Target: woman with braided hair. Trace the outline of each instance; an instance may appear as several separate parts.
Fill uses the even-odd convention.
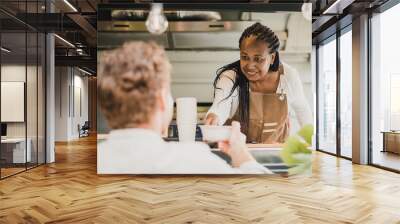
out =
[[[217,76],[214,82],[214,102],[207,114],[205,119],[205,123],[211,125],[218,125],[229,124],[233,119],[241,123],[242,130],[247,136],[247,141],[253,143],[282,143],[289,134],[290,129],[289,112],[292,110],[295,114],[301,126],[307,124],[312,124],[312,114],[304,94],[301,81],[296,70],[281,61],[279,57],[279,39],[271,29],[257,22],[244,30],[239,40],[240,56],[240,60],[224,66],[217,71]]]

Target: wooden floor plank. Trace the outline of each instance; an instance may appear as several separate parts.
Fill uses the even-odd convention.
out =
[[[318,152],[314,156],[312,175],[295,176],[287,178],[278,176],[197,176],[193,175],[173,176],[118,175],[98,176],[96,172],[96,138],[92,136],[75,142],[56,144],[56,163],[43,166],[0,181],[0,223],[386,223],[400,223],[400,175],[368,166],[355,165],[348,161]]]

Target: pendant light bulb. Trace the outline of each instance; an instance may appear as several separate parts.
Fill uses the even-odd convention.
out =
[[[147,28],[150,33],[159,35],[166,31],[168,27],[168,22],[164,14],[163,13],[163,8],[162,3],[153,3],[145,24]]]

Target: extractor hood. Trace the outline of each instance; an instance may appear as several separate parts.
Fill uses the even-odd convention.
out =
[[[168,29],[163,35],[153,35],[148,32],[144,21],[104,21],[98,23],[99,38],[101,38],[100,48],[111,48],[117,45],[117,46],[128,40],[153,40],[161,44],[166,48],[171,50],[176,49],[215,49],[238,50],[238,41],[244,29],[252,25],[256,21],[170,21],[169,24]],[[285,41],[287,38],[287,32],[284,31],[280,32],[276,32],[281,42]]]
[[[101,20],[97,22],[98,34],[98,48],[101,50],[115,48],[128,41],[141,40],[147,41],[152,40],[162,45],[168,50],[222,50],[235,51],[239,50],[239,38],[244,30],[256,22],[260,22],[266,25],[272,29],[278,37],[280,41],[280,51],[293,52],[293,50],[285,47],[295,46],[289,42],[290,39],[297,44],[296,38],[308,38],[301,34],[300,35],[299,30],[303,33],[311,32],[311,23],[301,23],[304,19],[301,13],[297,12],[265,13],[256,12],[228,11],[166,11],[164,12],[169,24],[167,31],[160,35],[154,35],[148,32],[145,23],[148,13],[146,10],[112,10],[109,20]],[[304,47],[296,45],[295,53],[311,53],[311,47]]]

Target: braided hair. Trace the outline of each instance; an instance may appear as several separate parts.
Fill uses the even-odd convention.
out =
[[[242,132],[247,134],[248,130],[249,118],[249,81],[243,73],[240,67],[240,60],[224,66],[218,69],[216,73],[217,75],[215,79],[213,84],[214,88],[214,97],[216,89],[221,89],[217,87],[217,83],[221,77],[222,73],[228,70],[233,70],[236,74],[235,80],[232,80],[233,86],[228,96],[224,100],[228,99],[232,95],[234,91],[238,88],[239,98],[239,121],[242,125]],[[280,43],[278,38],[272,30],[268,27],[261,24],[258,22],[245,29],[241,36],[239,40],[239,47],[241,47],[243,40],[251,36],[255,36],[257,40],[263,41],[267,43],[269,47],[270,51],[269,53],[276,53],[274,61],[270,66],[269,70],[274,72],[279,70],[280,60],[278,51]]]

